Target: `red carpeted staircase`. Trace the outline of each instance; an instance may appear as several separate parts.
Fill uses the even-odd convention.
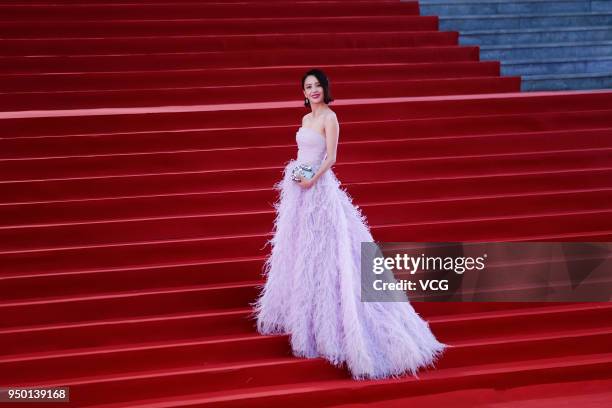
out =
[[[584,408],[612,404],[612,303],[413,303],[441,340],[455,346],[440,361],[437,369],[423,371],[419,378],[356,382],[321,359],[294,359],[286,336],[259,336],[247,316],[259,285],[273,219],[274,184],[280,177],[283,164],[296,153],[295,134],[303,113],[300,77],[308,68],[321,67],[330,75],[341,132],[336,174],[366,215],[377,241],[610,241],[612,237],[612,91],[520,93],[520,77],[500,77],[498,62],[479,62],[478,47],[458,47],[456,32],[439,32],[436,16],[419,16],[418,2],[380,1],[179,1],[41,0],[36,3],[16,1],[0,5],[0,192],[0,386],[70,386],[71,406],[158,407],[382,406],[461,406],[532,407],[559,406],[562,400]]]

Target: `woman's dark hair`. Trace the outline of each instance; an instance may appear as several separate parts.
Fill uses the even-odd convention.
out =
[[[304,89],[304,85],[305,81],[308,76],[312,75],[316,77],[323,88],[324,92],[324,101],[327,105],[334,100],[333,96],[331,94],[330,86],[328,77],[326,75],[322,70],[318,69],[311,69],[303,75],[302,80],[302,89]],[[310,106],[310,102],[306,97],[305,99],[304,104],[305,108]]]

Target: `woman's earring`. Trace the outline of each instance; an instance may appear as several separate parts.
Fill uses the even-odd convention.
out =
[[[305,104],[309,104],[309,101],[307,97],[305,97]]]

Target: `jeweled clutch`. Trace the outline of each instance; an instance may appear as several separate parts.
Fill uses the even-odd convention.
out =
[[[302,164],[298,164],[300,165],[295,166],[292,171],[292,180],[299,182],[300,180],[299,176],[303,176],[307,179],[311,179],[314,175],[315,173],[313,169],[310,165]]]

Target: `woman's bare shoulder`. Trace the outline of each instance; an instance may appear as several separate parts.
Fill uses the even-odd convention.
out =
[[[337,116],[335,112],[330,110],[326,115],[325,120],[328,123],[333,123],[338,124],[338,120]]]
[[[328,111],[324,113],[323,117],[317,120],[318,123],[328,123],[332,122],[338,123],[337,116],[335,112],[330,109]],[[312,112],[305,114],[302,118],[302,126],[308,126],[310,122],[312,119]]]
[[[325,118],[325,121],[337,122],[338,121],[336,113],[333,110],[329,109],[329,110],[326,114],[324,120]]]

